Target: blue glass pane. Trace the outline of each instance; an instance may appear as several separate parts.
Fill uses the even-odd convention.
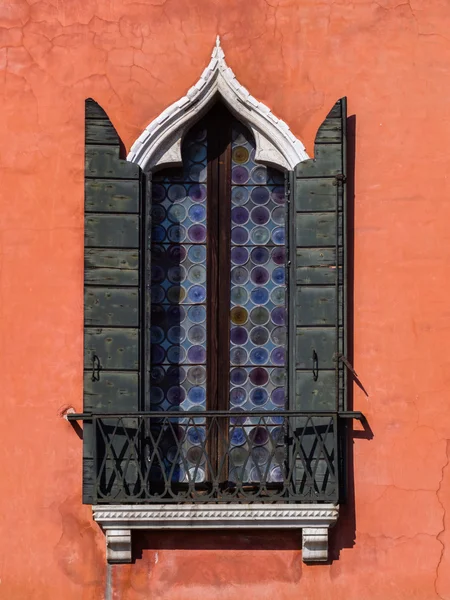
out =
[[[189,411],[206,409],[206,306],[207,299],[206,244],[207,225],[206,195],[206,130],[198,126],[188,133],[182,147],[183,168],[179,170],[167,169],[154,176],[152,189],[151,276],[151,380],[150,401],[152,410],[165,411]],[[205,458],[199,446],[202,434],[202,426],[187,428],[179,423],[181,451],[177,453],[176,448],[166,448],[163,461],[167,476],[174,481],[204,480],[205,472],[202,466]],[[152,482],[157,477],[152,473]]]
[[[286,404],[286,323],[285,232],[286,216],[284,178],[283,173],[254,163],[255,143],[249,131],[235,120],[232,135],[231,246],[230,342],[230,409],[237,413],[230,428],[230,442],[235,446],[230,455],[230,479],[237,478],[256,483],[264,478],[268,482],[280,481],[280,469],[271,464],[268,429],[257,425],[260,419],[239,417],[239,411],[284,411]],[[275,436],[279,418],[274,417],[270,435]],[[249,444],[251,448],[251,460],[246,460]],[[247,436],[242,435],[244,423]]]

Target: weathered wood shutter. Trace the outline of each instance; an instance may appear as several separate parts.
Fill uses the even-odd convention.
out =
[[[315,141],[315,157],[299,164],[291,175],[290,238],[290,350],[289,356],[290,392],[290,409],[320,413],[346,410],[346,374],[341,357],[346,355],[346,247],[346,99],[342,98],[334,106],[319,129]],[[297,484],[305,494],[307,500],[337,500],[337,417],[312,417],[301,422],[304,429],[297,470]]]
[[[139,166],[119,158],[120,139],[107,115],[93,99],[87,99],[85,107],[85,230],[84,329],[84,412],[133,412],[140,408],[140,298],[141,278],[140,259],[141,231],[140,218],[143,193],[143,177]],[[94,448],[95,438],[92,422],[86,421],[84,427],[83,460],[83,503],[93,503],[95,496]],[[120,443],[120,435],[116,434],[116,443]]]

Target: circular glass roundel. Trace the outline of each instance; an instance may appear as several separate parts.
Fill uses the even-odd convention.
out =
[[[266,444],[269,438],[269,433],[266,427],[254,427],[249,434],[249,438],[252,443],[257,446]]]
[[[284,245],[285,243],[285,231],[284,227],[276,227],[272,232],[272,240],[274,244],[279,245]]]
[[[151,213],[152,217],[152,224],[159,224],[163,222],[166,216],[166,212],[163,206],[156,204],[155,203],[152,207]]]
[[[243,146],[239,146],[235,147],[232,153],[232,158],[233,162],[240,164],[242,164],[248,162],[249,158],[249,153],[248,149]]]
[[[258,306],[251,310],[250,316],[250,320],[252,324],[257,325],[264,325],[268,322],[270,317],[268,309],[263,306]]]
[[[232,222],[238,225],[243,225],[248,222],[249,218],[249,213],[247,209],[245,207],[241,206],[236,206],[238,207],[233,208],[231,212],[231,216]]]
[[[231,237],[232,241],[234,244],[241,245],[245,244],[248,240],[248,233],[246,229],[244,227],[240,226],[235,226],[234,228],[233,226],[231,233]]]
[[[164,399],[164,394],[163,390],[159,387],[154,387],[152,386],[150,390],[150,396],[152,405],[153,404],[160,404]]]
[[[174,345],[175,346],[170,346],[168,350],[167,351],[167,358],[169,362],[173,364],[177,364],[181,363],[184,359],[185,355],[185,351],[182,347]]]
[[[155,203],[160,203],[164,200],[166,192],[164,186],[160,184],[153,184],[152,187],[152,202]]]
[[[273,188],[271,196],[272,200],[277,204],[281,204],[280,205],[285,203],[285,190],[283,186],[278,186],[274,188]]]
[[[206,198],[206,191],[207,189],[205,185],[201,184],[194,184],[189,187],[189,189],[188,193],[190,198],[195,202],[203,202]]]
[[[272,281],[277,285],[284,285],[285,281],[285,268],[283,267],[278,267],[273,270],[272,275]]]
[[[177,405],[181,404],[184,400],[186,395],[184,389],[180,386],[176,385],[168,389],[167,395],[167,399],[169,403],[173,405]]]
[[[194,162],[203,162],[206,158],[206,144],[193,143],[188,146],[187,154],[190,160]]]
[[[170,245],[168,251],[168,259],[173,263],[178,264],[184,261],[186,257],[186,248],[177,244],[173,245]]]
[[[279,347],[274,349],[271,353],[271,360],[274,365],[280,366],[285,364],[285,352],[284,348]]]
[[[284,407],[286,401],[285,392],[284,388],[280,387],[278,387],[273,390],[271,394],[271,400],[274,405],[278,407]]]
[[[167,337],[170,343],[173,344],[181,343],[185,338],[185,333],[184,328],[178,325],[175,325],[170,328],[167,333]]]
[[[197,243],[201,243],[205,241],[206,237],[206,229],[204,225],[197,223],[188,228],[188,237],[190,242]]]
[[[193,445],[202,445],[206,438],[206,433],[204,428],[193,426],[188,428],[186,436],[188,441]]]
[[[252,282],[256,285],[265,285],[269,280],[269,273],[266,267],[258,266],[253,269],[251,273],[251,278]]]
[[[253,344],[260,346],[266,344],[269,339],[269,330],[265,327],[259,326],[253,328],[250,333],[250,338]]]
[[[252,229],[251,234],[251,239],[254,244],[259,245],[263,245],[268,243],[270,239],[270,232],[267,227],[261,226],[257,226]]]
[[[206,371],[205,367],[201,366],[193,366],[188,369],[187,376],[188,381],[195,385],[203,384],[206,380]]]
[[[271,382],[276,386],[282,386],[285,384],[286,378],[286,373],[285,369],[281,368],[275,368],[271,370],[270,378]]]
[[[285,325],[286,315],[286,311],[284,306],[278,306],[272,310],[271,315],[271,321],[276,325]]]
[[[188,349],[187,356],[189,362],[196,364],[201,364],[205,363],[206,359],[206,349],[201,346],[195,345],[197,346],[192,346]]]
[[[247,371],[243,368],[235,368],[231,370],[230,377],[232,385],[238,386],[242,386],[247,380],[248,376]]]
[[[206,209],[204,205],[200,204],[195,204],[190,207],[190,208],[188,212],[189,218],[194,222],[200,222],[205,220],[206,216]]]
[[[168,238],[171,242],[175,243],[179,243],[183,242],[186,236],[186,232],[185,228],[181,225],[172,225],[172,226],[168,228],[167,233]]]
[[[241,406],[245,403],[247,398],[247,394],[245,389],[240,387],[236,387],[231,390],[230,395],[230,403],[234,406]]]
[[[267,248],[258,246],[251,251],[251,261],[257,265],[263,265],[267,263],[269,259],[270,255],[269,251]]]
[[[285,211],[284,207],[276,207],[272,212],[271,217],[273,222],[278,225],[283,225],[285,222]]]
[[[246,323],[248,319],[248,313],[246,309],[240,306],[235,306],[231,311],[230,316],[231,318],[231,322],[236,325],[242,325]]]
[[[183,322],[186,316],[185,309],[181,306],[174,305],[167,308],[167,318],[169,323],[174,325]]]
[[[188,278],[191,283],[204,283],[206,280],[206,268],[199,264],[196,264],[190,268],[188,275]]]
[[[254,304],[260,305],[265,304],[268,302],[269,296],[269,292],[266,288],[262,287],[256,287],[252,289],[251,294],[251,299]]]
[[[196,344],[202,344],[206,339],[206,331],[204,325],[193,325],[188,331],[188,338],[191,343]]]
[[[245,348],[237,346],[238,347],[232,347],[230,351],[230,360],[231,364],[236,366],[245,365],[248,359],[248,354]]]
[[[206,247],[202,245],[195,245],[190,247],[188,252],[188,256],[191,261],[195,263],[204,263],[206,260]]]
[[[269,357],[269,353],[267,349],[265,348],[254,348],[250,353],[250,360],[252,364],[258,365],[262,365],[267,363]]]
[[[206,392],[204,387],[198,386],[194,386],[189,390],[188,395],[188,399],[194,404],[202,404],[206,399]]]
[[[272,258],[273,262],[277,265],[284,265],[286,261],[286,256],[285,247],[274,247],[272,251]]]
[[[240,346],[246,343],[248,338],[248,334],[247,330],[243,327],[242,327],[236,326],[238,327],[232,327],[230,333],[230,338],[232,343]]]
[[[256,386],[263,386],[267,384],[269,377],[267,369],[260,367],[256,367],[251,370],[249,377],[252,384]]]
[[[267,224],[270,219],[270,214],[268,210],[265,206],[258,206],[253,208],[251,212],[251,219],[254,224],[259,225],[263,225]]]
[[[246,247],[238,246],[234,246],[231,250],[231,260],[232,264],[241,266],[245,264],[248,260],[248,250]]]
[[[248,281],[249,275],[248,271],[245,267],[241,266],[232,269],[231,274],[231,281],[235,284],[239,286],[244,284]]]
[[[252,170],[251,175],[252,181],[256,184],[265,184],[267,181],[267,168],[263,166],[257,166]]]
[[[184,186],[179,184],[175,184],[169,186],[167,194],[169,199],[173,202],[180,202],[184,200],[186,196],[186,191]]]
[[[231,300],[232,304],[237,305],[244,305],[247,303],[248,299],[248,293],[247,291],[244,287],[238,286],[234,287],[232,287],[230,297],[231,295]]]
[[[256,187],[252,189],[251,194],[251,199],[255,204],[260,205],[266,204],[269,200],[270,196],[269,190],[265,187]]]
[[[201,303],[205,302],[206,296],[206,290],[204,286],[202,285],[194,285],[189,288],[188,293],[188,299],[193,303]]]
[[[247,168],[243,166],[237,166],[232,169],[232,182],[239,185],[246,184],[249,179],[249,173]]]
[[[150,374],[151,383],[155,385],[157,385],[163,382],[165,376],[165,372],[163,368],[158,366],[154,366],[156,367],[152,367]]]
[[[206,319],[206,308],[201,305],[197,305],[190,308],[188,314],[189,319],[194,323],[198,324],[199,323],[203,323]]]
[[[173,223],[180,224],[186,217],[186,208],[181,204],[173,204],[168,210],[167,215],[168,219]]]
[[[167,379],[171,385],[178,385],[184,382],[186,378],[186,372],[184,368],[179,366],[170,366],[167,371]]]
[[[272,291],[270,295],[272,302],[277,305],[283,304],[284,306],[285,300],[285,288],[283,287],[277,287],[272,290]]]
[[[232,190],[231,197],[232,205],[235,206],[241,206],[245,204],[248,200],[248,189],[244,187],[234,187]]]

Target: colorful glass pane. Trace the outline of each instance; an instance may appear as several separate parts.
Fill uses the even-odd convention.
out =
[[[177,172],[168,170],[155,174],[152,187],[151,276],[151,386],[150,395],[151,409],[159,411],[193,411],[206,409],[206,313],[207,291],[206,251],[207,201],[206,175],[207,155],[206,130],[200,126],[191,130],[184,141],[182,151],[183,169]],[[183,460],[174,448],[166,448],[162,463],[172,481],[204,481],[205,475],[203,467],[204,455],[200,447],[203,427],[192,427],[185,431],[183,426],[179,425],[180,435],[183,440]]]
[[[234,119],[232,134],[231,244],[230,337],[230,409],[238,413],[242,411],[281,411],[286,406],[286,307],[285,252],[286,230],[284,174],[280,172],[254,163],[255,143],[249,131]],[[278,482],[281,476],[278,461],[275,457],[274,440],[282,447],[284,438],[279,434],[275,416],[271,428],[258,426],[259,418],[243,419],[236,416],[230,427],[230,444],[237,447],[230,452],[230,480],[252,481]],[[249,448],[251,458],[240,463],[239,456],[248,457]],[[253,423],[253,429],[246,426]]]

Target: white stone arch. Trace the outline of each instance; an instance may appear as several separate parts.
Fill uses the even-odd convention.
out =
[[[210,62],[198,81],[186,95],[163,111],[157,118],[150,123],[131,147],[127,160],[138,164],[146,172],[169,166],[178,166],[182,164],[181,145],[185,134],[210,108],[219,95],[232,114],[250,128],[255,138],[256,148],[255,161],[286,170],[291,170],[300,162],[309,158],[301,141],[294,136],[286,123],[273,115],[269,108],[254,98],[237,80],[232,70],[227,66],[218,36]]]

